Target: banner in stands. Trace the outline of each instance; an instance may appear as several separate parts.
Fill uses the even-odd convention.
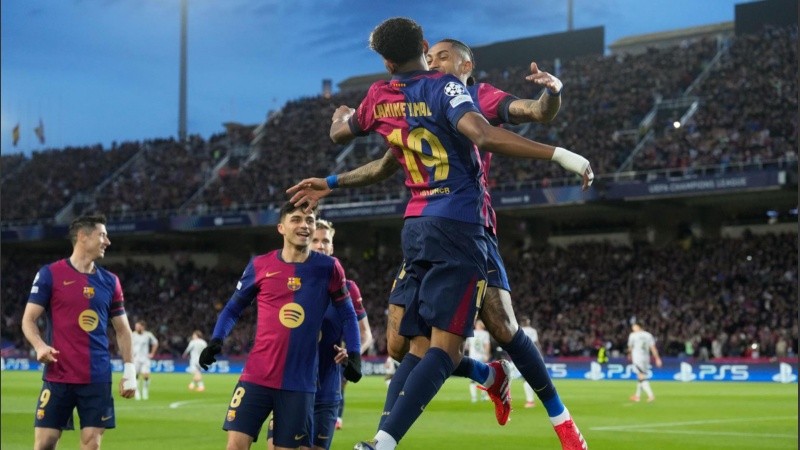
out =
[[[370,217],[393,216],[400,216],[405,212],[406,200],[395,200],[373,204],[364,203],[343,205],[326,205],[321,208],[320,216],[327,220],[338,221],[344,221],[351,219]]]
[[[176,230],[187,231],[214,228],[225,228],[229,227],[236,228],[258,226],[273,225],[278,223],[278,214],[277,210],[265,210],[250,212],[238,212],[214,214],[195,216],[183,215],[170,217],[170,221],[171,229]]]
[[[765,361],[753,361],[745,359],[728,360],[724,363],[682,361],[676,358],[666,358],[661,368],[653,368],[648,377],[653,380],[687,382],[720,381],[798,383],[797,362]],[[549,360],[546,364],[552,379],[582,379],[594,381],[607,380],[635,380],[636,376],[633,365],[623,360],[610,362],[602,365],[594,361],[567,361]],[[156,359],[151,362],[151,373],[188,373],[188,360]],[[41,363],[27,358],[2,358],[2,370],[19,370],[36,371],[41,370]],[[244,359],[221,359],[210,367],[209,373],[222,373],[239,374],[244,368]],[[371,357],[363,359],[362,370],[365,375],[382,375],[386,373],[385,358]],[[123,367],[122,360],[114,359],[111,364],[114,371],[121,372]]]
[[[777,188],[786,184],[786,172],[775,169],[751,172],[742,172],[712,176],[700,176],[688,179],[671,180],[667,179],[659,180],[608,183],[604,195],[604,199],[632,199],[661,196],[675,196],[707,194],[714,192],[734,192],[739,190]]]

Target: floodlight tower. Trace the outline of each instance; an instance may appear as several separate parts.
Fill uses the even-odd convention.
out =
[[[572,31],[573,29],[573,0],[567,0],[567,31]]]
[[[181,16],[180,39],[180,64],[179,87],[179,100],[178,139],[182,142],[186,140],[187,134],[187,128],[186,124],[187,120],[187,24],[188,0],[181,0]]]

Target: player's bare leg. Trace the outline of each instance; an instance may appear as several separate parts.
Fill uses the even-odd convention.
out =
[[[80,435],[81,443],[81,450],[99,450],[101,445],[102,436],[106,428],[90,427],[86,427],[81,429]]]
[[[403,358],[409,351],[410,344],[408,339],[399,334],[400,323],[406,308],[397,305],[389,304],[388,311],[386,335],[387,335],[387,348],[389,356],[398,361],[402,361]]]
[[[237,431],[229,431],[227,432],[228,436],[226,450],[249,450],[251,445],[253,441],[253,437],[245,433]],[[276,447],[276,450],[280,449],[280,447]]]
[[[54,450],[56,447],[62,433],[62,430],[53,428],[35,427],[34,435],[35,439],[34,446],[34,450]]]
[[[569,412],[560,399],[545,366],[544,361],[538,349],[519,327],[511,301],[510,293],[505,290],[490,286],[486,292],[480,313],[480,316],[489,332],[507,352],[525,379],[533,388],[545,407],[564,450],[581,449],[587,448],[584,438],[576,426]]]

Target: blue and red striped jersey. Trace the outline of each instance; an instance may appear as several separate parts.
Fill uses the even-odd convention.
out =
[[[479,83],[467,87],[472,98],[476,100],[479,111],[482,113],[489,123],[495,126],[510,123],[508,112],[510,103],[518,98],[487,83]],[[489,227],[492,233],[496,233],[496,214],[491,205],[491,196],[489,190],[489,173],[492,156],[492,152],[481,152],[481,159],[483,170],[483,176],[482,180],[485,187],[486,202],[488,207],[488,217]]]
[[[323,321],[319,346],[319,378],[315,401],[322,403],[329,403],[341,400],[341,382],[343,367],[333,361],[336,354],[333,348],[334,345],[342,346],[343,334],[343,325],[340,317],[332,306],[326,311]],[[349,279],[346,281],[348,291],[353,302],[356,316],[359,321],[364,318],[367,314],[363,305],[360,290],[355,282]]]
[[[68,259],[62,259],[41,268],[35,277],[28,301],[44,307],[47,325],[43,340],[59,352],[56,362],[44,366],[43,380],[52,382],[84,384],[88,383],[111,382],[111,364],[107,331],[109,318],[125,314],[123,293],[119,279],[116,275],[96,265],[96,271],[89,275],[78,271],[70,264]]]
[[[310,252],[308,258],[303,263],[287,263],[282,260],[280,249],[252,258],[245,270],[230,301],[245,304],[257,303],[257,319],[255,340],[244,367],[240,380],[272,388],[304,392],[316,392],[318,365],[318,342],[324,314],[331,304],[351,304],[346,286],[344,270],[338,260],[318,252]],[[213,338],[224,338],[232,327],[221,314],[214,331]]]
[[[365,135],[372,131],[382,135],[404,170],[411,197],[406,208],[405,217],[433,216],[447,218],[469,223],[489,225],[484,184],[480,182],[482,171],[478,150],[469,139],[457,131],[457,123],[467,112],[479,112],[465,86],[456,77],[434,71],[416,71],[393,76],[390,81],[378,81],[372,85],[349,122],[350,129],[356,135]]]

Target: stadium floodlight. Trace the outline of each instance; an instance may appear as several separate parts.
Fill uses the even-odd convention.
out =
[[[186,141],[187,133],[187,129],[186,125],[187,121],[187,27],[188,5],[188,0],[181,0],[181,14],[180,37],[180,61],[179,90],[179,107],[178,130],[178,138],[180,142]]]

